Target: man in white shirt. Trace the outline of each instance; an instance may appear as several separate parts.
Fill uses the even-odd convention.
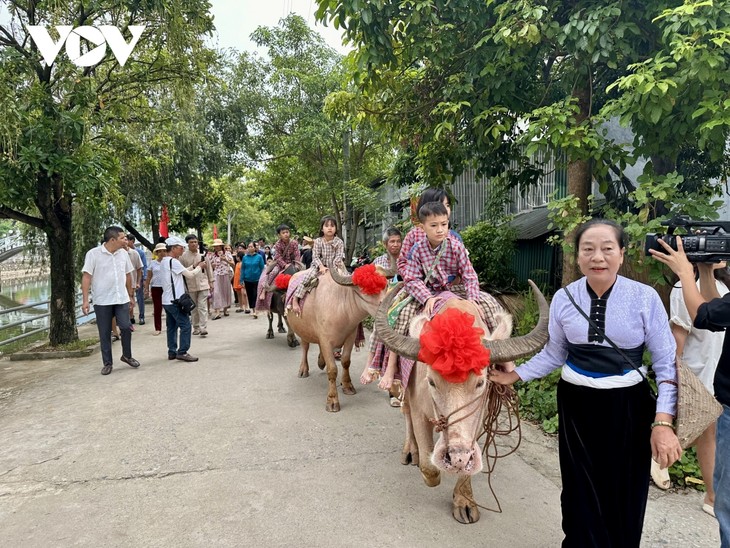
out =
[[[166,312],[166,318],[168,353],[168,360],[180,360],[188,362],[196,362],[199,358],[192,356],[188,353],[191,341],[191,327],[190,316],[180,311],[178,307],[173,301],[179,298],[186,290],[184,278],[193,279],[207,266],[204,260],[199,261],[193,269],[186,269],[178,259],[184,251],[185,243],[181,238],[173,236],[165,240],[168,251],[168,256],[162,259],[160,269],[163,287],[162,302],[163,307]],[[178,343],[178,329],[179,331],[179,346]]]
[[[207,301],[212,289],[214,281],[213,270],[209,262],[199,250],[199,243],[196,235],[190,234],[185,237],[188,249],[183,252],[178,260],[187,268],[193,268],[202,260],[206,260],[206,268],[193,278],[187,278],[186,282],[188,293],[196,304],[196,308],[192,312],[193,335],[199,335],[202,337],[208,336],[207,325],[208,318]]]
[[[127,243],[123,228],[112,226],[105,230],[103,244],[87,252],[82,270],[82,311],[85,316],[90,311],[89,290],[91,291],[99,336],[103,366],[100,374],[107,375],[112,371],[113,358],[111,348],[111,336],[112,318],[116,318],[117,324],[121,332],[122,350],[121,360],[136,369],[141,364],[132,357],[130,316],[134,307],[134,291],[132,286],[131,273],[133,269],[126,247]]]

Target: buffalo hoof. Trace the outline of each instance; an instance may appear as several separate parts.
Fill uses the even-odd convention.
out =
[[[343,393],[347,395],[353,395],[357,393],[356,390],[352,384],[344,385],[343,383],[342,387]]]
[[[300,345],[299,341],[295,338],[291,339],[288,339],[287,343],[290,348],[295,348],[299,346]]]
[[[438,469],[431,467],[427,468],[420,468],[421,473],[424,480],[427,486],[431,487],[435,487],[440,484],[441,476],[440,472]]]
[[[298,375],[299,378],[305,378],[309,377],[309,370],[307,369],[302,369],[300,368]]]
[[[340,410],[340,406],[339,401],[328,401],[326,404],[326,411],[331,412],[339,412]]]
[[[480,518],[480,514],[479,509],[475,502],[471,501],[460,495],[455,495],[454,498],[452,508],[452,515],[454,519],[463,524],[467,524],[476,523]]]
[[[319,354],[317,363],[319,368],[324,371],[326,363],[324,359],[321,354]]]
[[[266,336],[266,339],[273,339],[274,337],[274,336],[273,332],[268,332]]]
[[[419,466],[419,456],[417,452],[413,451],[403,451],[401,454],[401,465],[412,465]]]
[[[284,334],[288,332],[287,331],[286,329],[282,327],[278,327],[278,333]]]

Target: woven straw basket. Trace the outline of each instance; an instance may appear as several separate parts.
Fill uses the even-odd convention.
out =
[[[722,407],[682,359],[677,359],[678,381],[678,399],[676,423],[676,433],[683,449],[689,447],[707,428],[711,423],[715,422],[722,412]]]

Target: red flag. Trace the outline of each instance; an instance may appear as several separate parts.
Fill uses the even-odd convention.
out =
[[[217,227],[214,223],[213,228],[213,239],[217,239],[218,237],[218,232]]]
[[[163,204],[161,217],[159,223],[159,232],[162,237],[167,238],[169,234],[168,235],[168,230],[167,223],[170,221],[167,210],[166,205]]]

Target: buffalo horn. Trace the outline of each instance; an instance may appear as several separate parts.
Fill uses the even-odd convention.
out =
[[[416,360],[420,349],[420,343],[418,339],[398,333],[388,324],[387,315],[389,309],[395,297],[403,286],[403,282],[400,282],[390,291],[387,294],[379,307],[374,320],[374,331],[388,349],[402,356]]]
[[[548,339],[548,329],[549,307],[544,296],[536,285],[532,280],[528,280],[537,301],[539,310],[539,318],[537,324],[529,334],[523,336],[500,340],[488,340],[483,342],[483,345],[490,350],[490,361],[493,363],[500,363],[509,362],[530,355],[534,353],[544,346]]]
[[[546,299],[534,283],[528,280],[537,300],[539,309],[539,319],[537,325],[529,334],[519,337],[508,339],[483,341],[484,346],[490,350],[490,362],[495,363],[502,363],[516,360],[536,352],[547,342],[549,309]],[[402,356],[416,360],[421,347],[418,339],[398,333],[389,326],[387,319],[387,312],[403,283],[401,282],[393,290],[388,293],[378,309],[374,322],[374,329],[387,348]]]
[[[350,286],[354,285],[352,279],[352,275],[345,275],[341,274],[336,266],[329,269],[330,274],[332,278],[337,284],[345,286]]]

